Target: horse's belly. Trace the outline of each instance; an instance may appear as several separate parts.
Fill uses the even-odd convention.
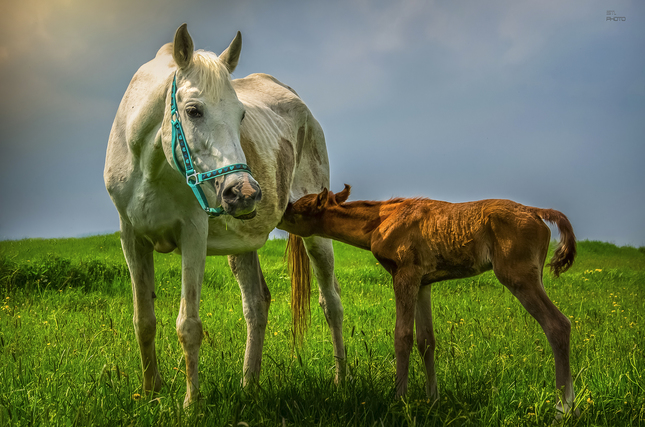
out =
[[[227,255],[238,254],[257,250],[264,245],[274,227],[272,222],[259,221],[252,226],[239,220],[228,217],[224,219],[225,224],[219,224],[218,221],[209,223],[209,228],[207,244],[207,253],[209,256],[216,255]],[[247,223],[252,221],[246,221]]]
[[[209,239],[207,247],[207,256],[230,255],[240,254],[257,250],[263,246],[267,239],[265,238],[258,238],[255,236],[251,236],[241,239]]]
[[[119,209],[123,219],[130,223],[138,235],[143,236],[154,245],[155,250],[162,253],[171,252],[181,247],[180,237],[184,226],[194,226],[195,222],[191,218],[195,215],[207,217],[203,211],[195,209],[196,201],[191,193],[187,197],[179,192],[168,191],[167,185],[162,187],[146,182],[129,187],[130,195],[125,200],[124,209]],[[258,209],[258,215],[252,220],[238,220],[226,215],[208,220],[208,228],[202,231],[207,234],[207,255],[228,255],[254,251],[262,247],[281,218],[281,214],[274,203],[263,202]]]

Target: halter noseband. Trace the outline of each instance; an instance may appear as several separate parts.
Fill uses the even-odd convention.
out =
[[[199,186],[204,182],[222,176],[238,172],[245,172],[251,175],[251,171],[247,164],[241,163],[234,164],[202,173],[196,172],[187,145],[185,136],[178,112],[176,98],[176,72],[173,80],[171,96],[171,115],[172,137],[172,150],[174,163],[178,170],[186,176],[186,181],[195,195],[200,205],[210,217],[215,217],[227,214],[221,205],[216,208],[209,207],[207,200],[203,191]],[[176,151],[177,144],[180,148],[183,156],[183,162],[179,160]]]

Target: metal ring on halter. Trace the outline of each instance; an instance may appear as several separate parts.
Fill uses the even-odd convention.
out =
[[[193,172],[195,173],[186,176],[186,181],[189,186],[193,187],[202,183],[199,178],[199,173],[197,172]],[[191,182],[191,178],[194,178],[194,182]]]

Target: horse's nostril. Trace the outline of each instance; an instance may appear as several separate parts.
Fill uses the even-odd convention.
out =
[[[232,185],[225,188],[222,193],[222,197],[227,200],[231,200],[236,198],[239,192],[237,190],[235,185]]]

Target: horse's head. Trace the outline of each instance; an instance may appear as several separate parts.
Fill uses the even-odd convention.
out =
[[[325,188],[319,194],[309,194],[302,197],[293,203],[289,203],[281,221],[278,227],[288,232],[303,237],[307,237],[320,232],[322,225],[322,217],[326,210],[343,203],[348,199],[351,189],[351,185],[345,184],[343,190],[338,193],[334,193]]]
[[[240,127],[245,114],[245,108],[238,98],[230,80],[230,75],[236,67],[241,49],[241,36],[239,32],[226,50],[218,58],[214,53],[203,51],[194,51],[193,42],[185,23],[178,28],[174,38],[173,55],[177,68],[174,78],[176,82],[176,90],[170,87],[167,98],[166,114],[164,120],[164,151],[169,162],[183,173],[185,157],[179,144],[175,145],[173,150],[171,123],[178,116],[195,172],[204,173],[239,164],[246,164],[246,158],[240,144]],[[200,188],[211,206],[221,206],[226,213],[240,219],[247,219],[255,216],[256,206],[261,198],[261,190],[255,179],[245,171],[236,171],[203,182]],[[175,90],[176,114],[171,116],[171,99]]]

